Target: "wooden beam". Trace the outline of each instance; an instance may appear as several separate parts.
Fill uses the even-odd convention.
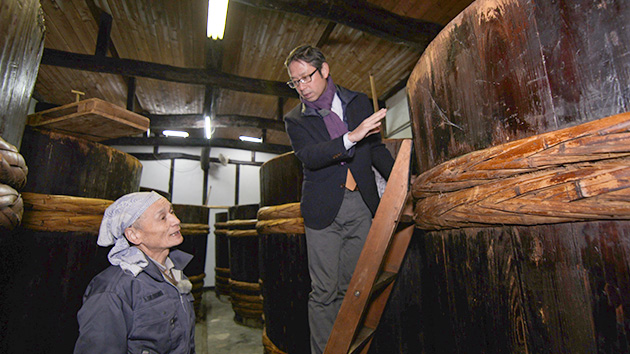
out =
[[[291,146],[265,143],[253,143],[228,139],[216,138],[209,139],[201,138],[177,138],[155,137],[148,138],[144,137],[139,138],[133,137],[125,137],[98,142],[106,145],[113,146],[176,146],[191,147],[189,146],[201,147],[205,146],[230,148],[250,151],[254,151],[281,154],[288,152],[292,150]]]
[[[212,127],[244,127],[262,129],[267,129],[279,131],[285,131],[285,127],[283,121],[258,117],[237,115],[217,115],[212,121]],[[179,115],[147,115],[151,121],[150,125],[151,129],[183,129],[190,128],[203,129],[205,126],[204,115],[200,114],[183,114]]]
[[[336,26],[336,22],[329,22],[321,36],[316,45],[316,47],[321,49],[328,41],[332,32]]]
[[[133,76],[150,78],[160,80],[190,84],[209,85],[236,91],[270,95],[293,98],[298,98],[297,93],[282,82],[248,78],[211,70],[194,68],[186,68],[128,59],[121,59],[66,52],[53,49],[45,48],[42,58],[41,64],[95,72]]]
[[[284,117],[284,105],[286,101],[286,98],[283,97],[279,97],[278,100],[278,109],[276,118],[278,121],[282,121]]]
[[[128,153],[131,155],[142,161],[166,160],[177,159],[182,159],[187,160],[200,161],[200,156],[190,154],[180,153],[160,153],[156,154],[150,153]],[[237,160],[229,159],[228,164],[255,166],[261,166],[263,162],[248,161],[242,160]],[[222,163],[219,159],[215,157],[208,157],[208,162],[218,163]]]
[[[131,79],[135,80],[135,78],[128,76],[122,76],[124,81],[128,84],[128,93],[133,90],[133,97],[129,99],[129,94],[127,100],[127,107],[132,107],[133,109],[126,108],[129,110],[139,112],[143,110],[135,93],[135,82],[133,83],[134,87],[129,87]],[[110,17],[111,19],[111,15],[102,10],[95,4],[94,0],[85,0],[87,6],[89,10],[94,21],[100,23],[103,16]],[[119,59],[120,57],[116,48],[114,44],[111,40],[111,27],[108,36],[108,46],[105,52],[104,56],[106,56],[108,48],[110,53],[113,58]],[[97,48],[98,46],[98,38],[97,41]],[[130,105],[130,100],[133,102]],[[99,30],[100,32],[100,25]]]
[[[223,44],[222,46],[223,41],[211,40],[213,39],[207,39],[205,43],[206,51],[206,69],[216,71],[222,71]],[[213,118],[216,116],[219,93],[219,89],[211,85],[206,85],[204,98],[203,113],[204,117],[207,116]]]
[[[255,7],[299,14],[310,17],[315,17],[339,23],[385,39],[393,42],[400,43],[423,50],[428,44],[439,32],[443,27],[438,24],[398,15],[364,0],[233,0],[239,3]]]
[[[134,77],[128,77],[126,81],[127,81],[127,102],[126,106],[127,110],[132,111],[136,110],[135,109],[136,87],[136,78]]]
[[[99,29],[98,33],[96,46],[95,51],[95,56],[106,56],[110,43],[110,37],[112,26],[113,21],[112,16],[105,12],[101,12],[99,22]]]

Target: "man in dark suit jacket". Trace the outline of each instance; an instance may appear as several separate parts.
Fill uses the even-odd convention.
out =
[[[312,290],[309,297],[309,319],[312,354],[318,354],[323,352],[339,309],[369,230],[373,216],[380,201],[372,165],[383,177],[388,178],[394,162],[392,156],[382,143],[379,132],[380,122],[386,115],[386,109],[373,113],[369,98],[364,94],[348,90],[333,83],[328,64],[320,50],[309,46],[300,46],[293,50],[285,62],[291,80],[287,84],[298,91],[302,103],[285,117],[285,125],[296,155],[303,165],[304,177],[302,191],[301,210],[305,225]]]

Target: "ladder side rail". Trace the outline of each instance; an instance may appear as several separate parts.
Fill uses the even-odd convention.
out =
[[[360,256],[352,278],[325,350],[323,354],[331,354],[348,353],[351,344],[355,337],[366,308],[373,285],[377,278],[386,253],[400,217],[409,191],[409,176],[411,152],[411,140],[404,140],[401,146],[383,196],[377,210],[365,244]]]

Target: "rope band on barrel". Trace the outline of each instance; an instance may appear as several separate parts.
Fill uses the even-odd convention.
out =
[[[281,219],[286,218],[301,218],[300,202],[296,202],[294,203],[290,203],[274,206],[269,206],[260,208],[258,212],[257,219],[260,220]]]
[[[258,218],[259,220],[256,226],[259,234],[305,234],[303,218],[301,216],[300,207],[300,203],[290,203],[281,205],[265,207],[258,210]]]
[[[258,232],[254,229],[252,230],[231,230],[226,233],[228,237],[253,237],[258,236]]]
[[[210,233],[210,228],[208,224],[199,224],[185,223],[181,223],[180,225],[181,231],[181,233],[187,236],[206,236]]]
[[[220,224],[225,226],[222,228],[233,229],[244,229],[253,228],[256,224],[257,220],[255,219],[250,219],[246,220],[234,220],[228,221],[224,223],[220,223]]]
[[[288,219],[265,220],[259,221],[256,227],[259,234],[305,234],[304,223],[303,218],[286,218]]]
[[[94,234],[98,234],[103,215],[106,209],[113,201],[102,199],[78,197],[62,195],[54,195],[25,192],[21,194],[24,200],[24,215],[22,221],[22,227],[37,231],[76,232],[84,232]],[[181,233],[186,236],[207,235],[209,231],[209,225],[180,223]]]
[[[630,219],[630,113],[624,113],[556,131],[538,135],[478,151],[448,161],[418,176],[414,182],[412,192],[416,200],[415,221],[419,228],[431,230],[511,224],[522,225],[599,220]]]

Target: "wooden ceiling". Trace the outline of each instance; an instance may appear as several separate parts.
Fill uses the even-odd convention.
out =
[[[290,145],[280,117],[299,103],[296,95],[283,84],[288,78],[283,62],[290,50],[301,44],[319,45],[327,57],[335,83],[371,95],[369,76],[373,72],[378,99],[384,100],[402,88],[426,45],[444,25],[470,4],[473,0],[375,0],[367,2],[362,0],[232,0],[229,5],[225,37],[220,42],[205,38],[208,0],[41,0],[46,26],[45,50],[33,96],[40,101],[56,105],[73,102],[76,96],[70,90],[86,92],[85,98],[100,98],[149,116],[152,122],[152,134],[157,135],[165,128],[188,130],[192,137],[203,137],[203,115],[212,114],[215,128],[213,138],[222,141],[237,140],[239,135],[261,136],[264,130],[266,145],[273,146]],[[165,139],[134,138],[134,143],[154,144]]]

